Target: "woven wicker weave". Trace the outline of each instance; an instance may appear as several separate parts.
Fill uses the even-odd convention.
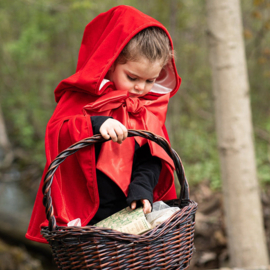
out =
[[[165,202],[172,206],[180,206],[181,210],[177,212],[168,220],[142,235],[133,235],[112,230],[93,226],[77,227],[61,227],[57,226],[53,212],[51,193],[51,186],[54,174],[59,165],[70,155],[87,146],[100,142],[106,142],[100,135],[96,135],[78,142],[59,154],[50,166],[44,180],[43,191],[44,196],[43,203],[46,209],[47,218],[49,222],[49,226],[42,229],[41,233],[47,240],[51,246],[55,262],[59,269],[102,269],[106,270],[117,269],[133,269],[131,270],[148,269],[154,270],[159,269],[187,269],[194,249],[193,244],[194,237],[195,215],[197,208],[197,203],[189,199],[189,189],[181,161],[177,153],[173,150],[165,139],[150,132],[142,131],[128,130],[128,136],[140,136],[153,141],[160,145],[170,155],[174,162],[177,174],[181,187],[179,199]]]

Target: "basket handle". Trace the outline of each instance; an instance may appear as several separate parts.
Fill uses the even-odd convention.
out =
[[[56,222],[53,209],[51,194],[51,187],[53,179],[53,176],[59,165],[69,156],[73,154],[79,150],[85,147],[98,143],[102,143],[110,140],[106,140],[99,134],[86,138],[72,145],[68,148],[60,153],[51,163],[45,176],[42,190],[44,195],[43,200],[43,204],[46,209],[46,216],[49,222],[49,231],[55,230],[56,226]],[[153,141],[162,147],[173,160],[175,167],[176,172],[181,188],[179,199],[179,207],[183,207],[189,204],[190,201],[189,196],[189,188],[188,183],[186,179],[183,166],[180,158],[174,149],[171,148],[167,140],[160,136],[154,134],[148,131],[140,130],[128,130],[128,137],[139,136]]]

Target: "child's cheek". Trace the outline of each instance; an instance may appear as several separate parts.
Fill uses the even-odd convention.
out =
[[[130,91],[132,88],[132,83],[131,83],[128,81],[124,81],[122,82],[122,86],[121,90]]]

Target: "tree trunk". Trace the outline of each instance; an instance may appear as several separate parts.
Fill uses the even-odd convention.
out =
[[[177,0],[170,0],[170,19],[169,17],[170,21],[169,20],[170,24],[170,31],[169,31],[173,41],[174,41],[175,41],[176,28],[177,20]],[[175,44],[176,46],[175,42],[174,43],[174,47],[176,47]]]
[[[242,30],[241,12],[239,0],[206,0],[208,28],[209,53],[213,79],[213,87],[215,102],[216,126],[220,159],[221,163],[222,180],[224,200],[230,259],[233,267],[256,267],[260,266],[265,267],[268,265],[268,259],[262,212],[257,178],[255,157],[253,141],[253,135],[249,94],[249,87]]]
[[[13,153],[11,149],[11,145],[8,138],[5,125],[4,118],[2,113],[1,106],[0,107],[0,169],[8,167],[12,162],[13,160]]]

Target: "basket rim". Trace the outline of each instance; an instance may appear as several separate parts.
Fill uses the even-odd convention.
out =
[[[140,235],[136,235],[122,232],[115,230],[107,228],[90,225],[81,227],[79,226],[56,226],[55,230],[51,231],[49,227],[50,226],[42,227],[41,232],[47,241],[58,240],[63,240],[66,238],[77,237],[89,235],[93,235],[97,234],[108,238],[112,238],[115,240],[124,240],[130,242],[136,243],[147,242],[155,240],[167,233],[180,223],[180,219],[185,218],[181,222],[181,224],[185,224],[185,223],[190,217],[195,215],[198,205],[195,201],[190,200],[188,205],[183,207],[178,211],[174,213],[171,217],[162,223],[158,225],[152,229]],[[176,201],[175,199],[170,201]]]

